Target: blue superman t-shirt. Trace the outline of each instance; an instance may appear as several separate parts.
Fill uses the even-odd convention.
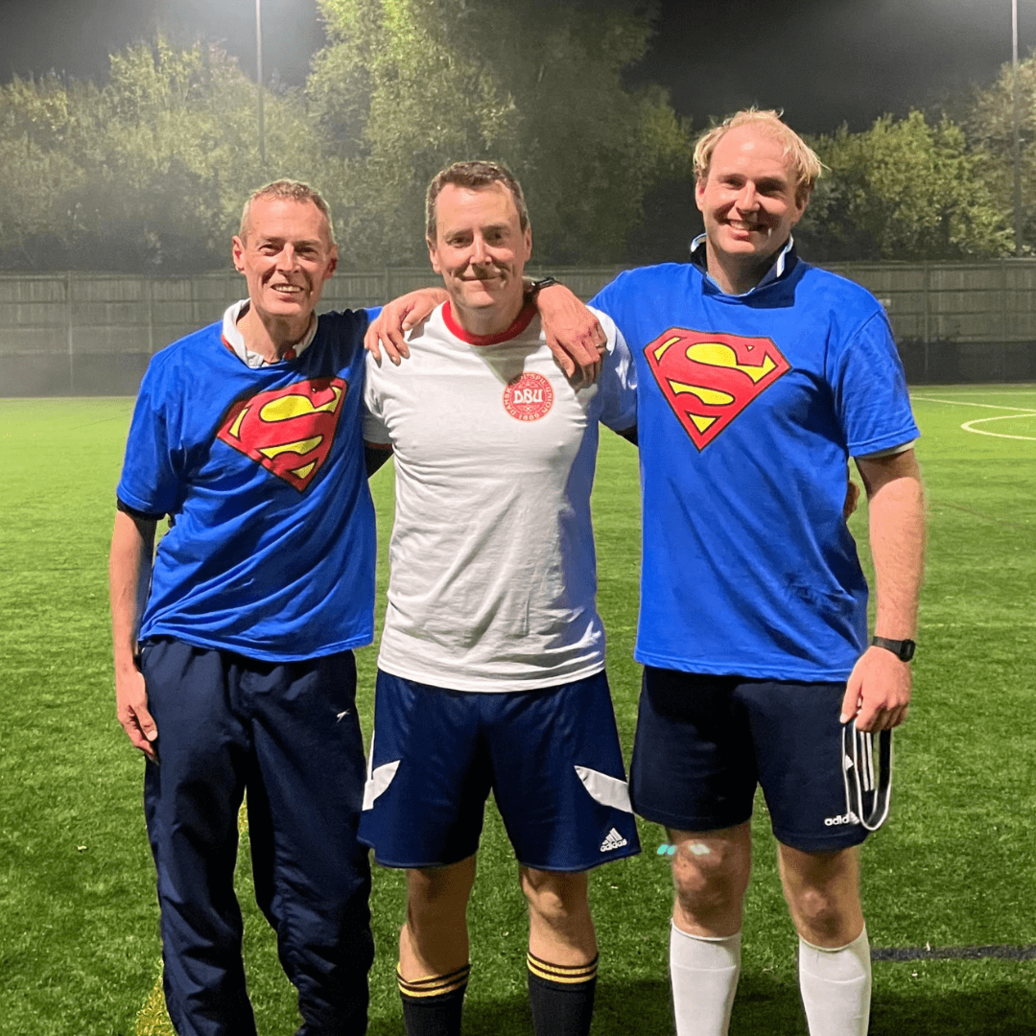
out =
[[[174,343],[154,357],[143,380],[131,427],[117,497],[138,512],[172,515],[173,525],[160,542],[140,637],[167,635],[191,643],[273,661],[300,660],[370,643],[373,633],[375,518],[367,484],[360,431],[365,364],[362,340],[369,314],[346,312],[320,316],[314,339],[298,358],[254,369],[242,362],[223,339],[219,322]]]
[[[590,303],[611,316],[626,339],[638,367],[638,424],[643,500],[643,568],[636,658],[644,664],[685,671],[787,680],[845,680],[866,642],[867,588],[852,536],[842,516],[848,458],[899,446],[918,437],[902,369],[886,317],[876,299],[859,286],[792,257],[786,273],[745,296],[727,296],[695,264],[672,264],[628,271],[604,288]]]

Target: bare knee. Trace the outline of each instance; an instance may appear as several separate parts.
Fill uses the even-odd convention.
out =
[[[520,870],[520,883],[532,914],[553,926],[562,926],[572,918],[588,913],[588,882],[586,873],[566,873],[545,871],[523,867]]]
[[[448,923],[463,923],[474,879],[474,857],[457,864],[439,868],[407,871],[408,902],[407,906],[408,922],[412,928]]]
[[[694,934],[709,936],[727,936],[739,930],[741,922],[741,904],[749,881],[751,866],[751,844],[748,825],[704,833],[670,831],[669,835],[677,848],[671,864],[676,898],[674,917],[679,927]]]
[[[859,892],[859,866],[857,849],[849,849],[831,853],[808,854],[780,844],[779,858],[783,887],[793,920],[801,936],[815,945],[833,947],[845,945],[857,937],[864,927]]]

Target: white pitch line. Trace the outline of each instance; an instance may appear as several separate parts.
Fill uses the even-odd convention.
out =
[[[966,401],[942,399],[934,397],[914,396],[911,401],[923,401],[984,408],[1003,410],[1008,410],[1025,414],[1036,414],[1036,410],[1029,408],[1006,406],[1001,406],[990,404]]]
[[[1032,436],[1011,435],[1006,433],[992,432],[973,427],[973,425],[994,421],[1016,419],[1020,417],[1027,417],[1036,411],[1017,414],[1011,414],[972,420],[961,425],[962,429],[968,432],[1002,438],[1029,441],[1036,441],[1036,437]]]

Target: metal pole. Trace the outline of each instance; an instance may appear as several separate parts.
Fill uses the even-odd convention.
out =
[[[256,78],[259,96],[259,161],[262,166],[263,176],[266,172],[266,131],[263,123],[262,100],[262,0],[256,0]],[[1017,140],[1017,127],[1015,122],[1015,140]]]
[[[1013,69],[1012,82],[1013,106],[1013,170],[1014,176],[1013,203],[1015,250],[1016,257],[1022,255],[1022,227],[1020,161],[1020,143],[1018,77],[1019,66],[1018,57],[1018,7],[1017,0],[1012,0],[1012,65]]]

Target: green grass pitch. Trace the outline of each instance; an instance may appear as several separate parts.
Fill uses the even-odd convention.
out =
[[[876,962],[872,1033],[883,1036],[1016,1035],[1036,1030],[1036,656],[1036,385],[917,388],[914,394],[929,501],[930,547],[911,717],[897,735],[892,820],[864,849],[864,895],[872,945],[881,950],[931,948],[932,954]],[[0,701],[0,1036],[130,1036],[170,1032],[157,1013],[143,1011],[160,973],[157,913],[140,799],[142,763],[115,724],[107,615],[106,560],[116,483],[131,407],[127,399],[0,400],[0,649],[4,686]],[[666,972],[669,869],[656,852],[664,833],[645,824],[642,856],[598,869],[591,885],[602,956],[595,1035],[672,1033]],[[466,1012],[467,1036],[531,1033],[524,993],[525,917],[515,866],[494,810],[490,809],[471,911],[473,975]],[[639,675],[632,661],[639,556],[636,454],[626,442],[604,436],[595,499],[601,606],[609,633],[609,668],[622,736],[629,750]],[[732,1031],[743,1036],[804,1033],[795,980],[795,938],[780,896],[764,808],[759,804],[755,874],[747,905],[744,964]],[[292,1032],[297,1023],[292,993],[277,964],[271,934],[251,902],[245,846],[238,878],[246,915],[250,986],[263,1036]],[[402,1032],[393,974],[403,901],[399,874],[377,871],[373,904],[378,954],[372,977],[372,1035]],[[375,651],[359,652],[364,727],[369,738]],[[384,544],[391,519],[391,469],[373,480]],[[866,507],[850,523],[865,544]],[[980,947],[995,948],[972,960],[959,955]]]

